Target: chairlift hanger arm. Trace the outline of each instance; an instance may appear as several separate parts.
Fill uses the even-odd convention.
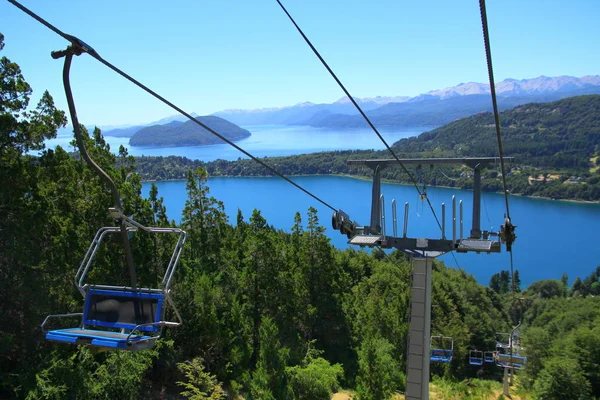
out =
[[[71,37],[73,42],[65,50],[52,52],[53,59],[65,58],[63,69],[63,82],[69,110],[77,144],[81,155],[85,161],[99,176],[107,185],[111,191],[115,209],[122,213],[122,205],[120,195],[117,187],[112,179],[90,156],[86,148],[78,119],[70,83],[70,71],[73,55],[80,55],[86,52],[95,53],[95,51],[84,43],[75,38]],[[137,277],[131,247],[129,241],[127,226],[122,218],[118,220],[120,227],[122,242],[132,287],[137,287]]]

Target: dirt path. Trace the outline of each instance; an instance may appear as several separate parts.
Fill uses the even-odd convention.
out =
[[[352,399],[351,395],[345,392],[340,392],[334,394],[331,400],[350,400]]]

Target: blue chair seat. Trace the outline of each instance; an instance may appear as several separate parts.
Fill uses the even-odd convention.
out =
[[[133,335],[127,340],[128,334],[116,332],[79,328],[68,328],[49,331],[46,335],[46,339],[49,340],[74,344],[88,344],[94,346],[106,347],[118,349],[126,349],[129,347],[139,347],[142,343],[153,339],[153,336],[139,335]]]
[[[441,349],[432,349],[431,352],[430,361],[437,362],[441,362],[448,363],[452,361],[452,352],[451,350]]]
[[[79,327],[51,330],[46,333],[46,339],[59,342],[133,351],[152,348],[156,340],[160,337],[161,321],[164,294],[160,293],[128,290],[111,290],[91,288],[87,293],[83,314],[74,314],[50,316],[42,323],[43,328],[49,318],[54,317],[82,316],[82,323]],[[122,333],[117,330],[122,330],[128,333]],[[135,333],[129,335],[130,331]]]

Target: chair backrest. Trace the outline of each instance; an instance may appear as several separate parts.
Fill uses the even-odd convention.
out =
[[[84,309],[83,322],[84,326],[98,326],[107,328],[111,328],[132,330],[138,325],[158,322],[162,319],[162,315],[164,296],[162,293],[128,290],[111,290],[90,288],[87,292]],[[158,331],[162,328],[158,325],[138,327],[139,331],[154,332]]]
[[[443,362],[451,362],[453,356],[453,352],[452,350],[442,349],[431,349],[430,353],[430,360],[432,361]]]

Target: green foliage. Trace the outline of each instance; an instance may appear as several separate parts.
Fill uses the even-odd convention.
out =
[[[593,295],[595,296],[600,295],[600,266],[598,266],[593,272],[582,281],[579,277],[576,278],[573,284],[571,291],[571,295],[575,297]]]
[[[551,299],[537,298],[532,302],[524,316],[524,322],[527,326],[524,336],[524,344],[527,350],[528,365],[526,371],[530,384],[543,393],[549,393],[561,389],[552,385],[550,381],[564,370],[571,368],[572,374],[565,375],[565,385],[576,385],[582,387],[583,392],[573,392],[583,395],[590,389],[592,395],[598,397],[600,392],[600,297],[574,298],[566,298],[556,297]],[[578,368],[572,369],[573,362]]]
[[[81,398],[92,399],[136,399],[140,397],[141,383],[145,374],[152,365],[152,361],[157,355],[156,351],[148,350],[134,353],[128,352],[113,352],[102,355],[95,356],[84,347],[79,347],[77,351],[67,358],[62,354],[54,354],[44,365],[35,377],[36,384],[28,392],[25,397],[29,400],[38,399]]]
[[[184,374],[186,381],[180,381],[176,383],[183,388],[181,395],[192,400],[218,400],[227,398],[225,393],[215,376],[206,371],[202,358],[198,357],[186,362],[177,364],[179,370]]]
[[[431,398],[454,399],[461,399],[484,400],[490,399],[496,391],[501,390],[502,386],[499,382],[489,380],[471,379],[460,381],[451,380],[434,377],[430,386]],[[502,395],[497,399],[504,399]]]
[[[305,358],[301,365],[286,368],[289,376],[295,399],[302,400],[330,400],[333,392],[339,388],[339,381],[343,375],[343,367],[339,364],[331,365],[328,361],[321,357],[322,352],[313,348],[313,342],[311,342]]]
[[[357,393],[360,400],[376,400],[389,399],[395,391],[403,389],[405,384],[403,375],[396,360],[392,355],[393,347],[386,339],[378,337],[364,339],[358,352],[359,358],[359,374],[357,378]]]
[[[274,398],[283,400],[292,398],[293,394],[289,385],[286,370],[287,363],[289,355],[289,350],[280,346],[278,335],[278,330],[274,322],[268,317],[264,317],[261,322],[260,329],[260,349],[256,371],[253,374],[253,388],[259,388],[266,393],[270,392]],[[262,397],[255,397],[259,392],[255,390],[253,398],[259,399]]]
[[[590,387],[590,382],[586,380],[582,370],[575,360],[561,357],[557,357],[550,360],[541,372],[539,378],[536,382],[534,387],[536,394],[539,399],[550,400],[575,399],[592,399]]]
[[[555,280],[542,280],[531,284],[524,293],[525,296],[530,297],[546,298],[563,297],[564,291],[564,286],[561,281]]]

